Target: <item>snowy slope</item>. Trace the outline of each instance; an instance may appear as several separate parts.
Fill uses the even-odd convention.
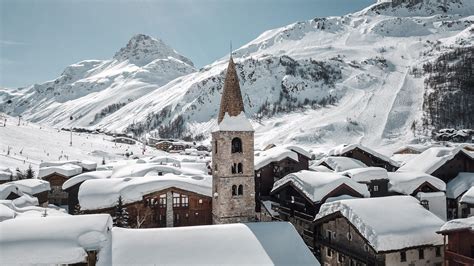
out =
[[[339,17],[318,18],[267,31],[234,52],[247,115],[253,119],[253,126],[256,131],[256,145],[262,147],[270,143],[290,143],[317,146],[323,144],[328,147],[345,142],[358,142],[371,147],[392,147],[402,142],[408,142],[426,130],[421,127],[423,117],[424,76],[421,66],[458,47],[468,47],[473,45],[474,2],[467,0],[450,0],[445,4],[440,0],[424,0],[412,5],[402,3],[394,4],[381,1],[359,12]],[[158,82],[149,75],[137,75],[151,64],[148,59],[138,60],[140,66],[119,60],[117,56],[111,62],[87,61],[73,68],[82,73],[91,71],[101,73],[89,82],[99,87],[104,86],[111,90],[110,79],[102,78],[103,73],[115,73],[125,91],[120,93],[120,103],[131,101],[128,104],[94,122],[94,115],[107,104],[98,103],[88,108],[76,108],[75,101],[62,101],[40,100],[34,105],[17,106],[13,111],[31,120],[57,126],[78,126],[103,129],[109,131],[125,131],[141,134],[156,130],[164,137],[177,137],[190,136],[207,138],[215,123],[228,56],[190,74],[178,77],[167,84]],[[191,67],[177,55],[175,60],[185,68],[180,73],[185,74]],[[96,93],[98,99],[103,99],[112,92],[105,90]],[[38,84],[20,98],[26,100]],[[71,122],[68,117],[72,112],[76,119]],[[0,90],[0,100],[5,98]],[[38,86],[45,89],[49,85]],[[134,88],[141,93],[133,93]]]

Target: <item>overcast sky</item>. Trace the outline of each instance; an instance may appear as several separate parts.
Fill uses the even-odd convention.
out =
[[[199,67],[209,64],[227,54],[229,50],[229,41],[232,40],[235,49],[252,40],[265,30],[316,17],[342,15],[362,9],[376,0],[154,0],[34,0],[0,0],[0,87],[20,87],[42,82],[56,78],[66,66],[85,59],[110,59],[119,48],[125,45],[132,35],[141,33],[162,39],[183,55],[189,58]]]

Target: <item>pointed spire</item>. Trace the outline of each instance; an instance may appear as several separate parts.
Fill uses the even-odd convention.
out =
[[[235,68],[235,64],[232,57],[232,53],[231,53],[224,84],[224,88],[222,93],[220,109],[218,117],[218,125],[223,119],[226,112],[230,116],[238,116],[242,112],[244,112],[244,107],[238,78],[237,73]]]

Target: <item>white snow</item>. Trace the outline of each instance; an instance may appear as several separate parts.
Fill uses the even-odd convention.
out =
[[[308,171],[304,170],[296,173],[289,174],[281,179],[275,182],[271,192],[273,193],[282,187],[290,183],[311,200],[317,203],[324,199],[327,195],[335,189],[344,184],[353,189],[364,197],[369,197],[370,195],[367,189],[366,185],[360,184],[349,178],[336,173],[331,173]]]
[[[111,265],[111,262],[106,259],[110,257],[108,248],[111,240],[112,218],[107,214],[91,215],[60,216],[32,218],[24,219],[12,219],[4,221],[0,223],[0,231],[3,235],[0,239],[0,247],[1,253],[0,260],[0,264],[4,265],[21,264],[70,264],[74,263],[85,262],[87,250],[99,250],[97,265]]]
[[[112,175],[112,171],[110,170],[104,170],[102,171],[98,171],[86,172],[70,178],[63,183],[62,189],[65,190],[69,188],[86,180],[93,179],[103,179],[108,178]]]
[[[13,175],[13,171],[8,168],[2,168],[4,167],[0,168],[0,181],[10,180],[10,179]]]
[[[474,186],[473,186],[467,190],[461,198],[459,202],[461,203],[465,203],[469,204],[474,205]]]
[[[22,195],[23,194],[22,191],[19,190],[18,187],[13,184],[9,183],[4,183],[6,184],[0,184],[0,200],[4,200],[5,199],[12,193],[14,193],[18,195]]]
[[[347,170],[360,168],[367,167],[364,163],[356,159],[351,158],[347,157],[337,156],[331,156],[323,158],[315,163],[316,165],[320,165],[325,162],[328,166],[336,172],[340,172],[347,171]]]
[[[255,169],[257,170],[273,162],[278,162],[286,158],[292,159],[294,161],[299,162],[298,153],[303,155],[311,159],[311,155],[307,151],[300,147],[294,146],[285,145],[283,146],[277,146],[270,149],[264,151],[260,151],[255,153],[254,161]]]
[[[320,265],[291,224],[284,222],[273,222],[269,223],[253,223],[187,227],[152,229],[127,229],[113,228],[112,261],[113,265],[144,265],[152,262],[164,265],[313,265],[318,266]]]
[[[355,181],[364,183],[365,182],[369,182],[373,180],[388,179],[388,177],[387,170],[383,168],[379,167],[366,167],[364,168],[356,168],[344,171],[341,174],[349,177]]]
[[[218,124],[214,130],[215,131],[254,131],[254,129],[252,125],[249,120],[246,116],[244,112],[241,112],[239,115],[235,116],[231,116],[226,112],[222,121]]]
[[[423,200],[429,201],[428,202],[429,211],[433,213],[443,220],[444,221],[448,220],[447,219],[447,211],[446,196],[444,192],[429,192],[427,193],[423,192],[419,192],[416,194],[416,198],[421,202]]]
[[[79,174],[82,173],[82,167],[74,164],[71,164],[67,163],[69,164],[58,165],[56,166],[40,167],[38,173],[38,178],[42,178],[54,173],[62,175],[67,177],[71,177]]]
[[[394,166],[400,166],[397,162],[393,160],[389,157],[378,152],[366,146],[359,144],[342,144],[330,150],[328,153],[329,156],[340,156],[348,152],[358,148],[359,149],[366,152],[387,162]]]
[[[142,200],[142,197],[147,194],[173,187],[193,192],[210,197],[212,194],[212,177],[207,175],[193,176],[181,176],[173,174],[166,174],[162,176],[148,176],[129,178],[91,179],[84,182],[80,187],[78,196],[81,209],[86,210],[91,210],[111,207],[115,206],[118,200],[120,195],[124,203],[130,203]]]
[[[466,191],[470,189],[474,184],[474,173],[464,172],[460,172],[455,178],[451,180],[447,183],[446,196],[451,199],[456,199]]]
[[[442,233],[447,233],[451,231],[463,230],[467,230],[474,231],[474,216],[472,216],[468,218],[456,219],[449,221],[444,224],[439,231]]]
[[[418,200],[410,196],[392,196],[386,197],[342,200],[323,204],[315,220],[334,213],[339,213],[350,221],[362,235],[377,252],[405,249],[428,245],[443,245],[443,237],[435,233],[445,222],[421,206]]]
[[[7,183],[12,184],[16,186],[21,191],[30,195],[34,195],[45,191],[49,191],[51,189],[50,186],[49,182],[44,180],[38,179],[22,179],[24,180],[19,180]]]
[[[417,171],[426,173],[431,174],[444,164],[455,157],[459,153],[463,153],[469,157],[474,159],[474,155],[470,154],[465,150],[461,147],[431,147],[420,154],[411,160],[401,167],[398,171]]]
[[[388,172],[389,184],[389,191],[395,192],[403,194],[408,195],[412,194],[416,189],[426,182],[441,191],[446,191],[446,186],[445,182],[431,175],[421,172],[400,172]]]
[[[190,167],[185,167],[189,164],[182,163],[182,167],[177,167],[170,165],[164,165],[160,163],[144,163],[146,164],[139,163],[135,164],[131,163],[120,167],[115,167],[112,172],[111,178],[137,177],[149,175],[154,175],[170,173],[178,175],[184,174],[185,175],[201,175],[206,173],[193,165]]]

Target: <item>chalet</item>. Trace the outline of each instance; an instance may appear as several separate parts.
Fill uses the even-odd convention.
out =
[[[208,146],[202,145],[197,145],[195,148],[199,151],[204,151],[209,152],[210,150]]]
[[[71,177],[82,173],[82,167],[74,164],[66,164],[62,165],[58,165],[42,167],[39,168],[38,178],[50,182],[51,189],[48,194],[49,203],[59,206],[64,206],[68,204],[68,196],[67,192],[62,189],[64,182]]]
[[[7,184],[11,184],[17,187],[19,191],[23,193],[38,198],[38,205],[46,206],[50,203],[49,199],[50,183],[47,181],[39,179],[23,179],[19,180],[7,183]]]
[[[365,185],[356,182],[345,176],[334,173],[323,173],[303,170],[299,172],[290,174],[279,180],[274,185],[271,194],[274,199],[279,205],[277,206],[272,206],[279,214],[279,219],[286,221],[290,221],[301,235],[308,235],[312,230],[312,221],[323,203],[330,199],[342,196],[361,197],[369,197],[370,195]],[[313,244],[312,239],[306,239],[308,244]],[[308,236],[312,237],[311,232]]]
[[[156,148],[163,151],[168,151],[169,149],[173,144],[173,142],[168,140],[164,140],[157,142],[155,145]]]
[[[445,193],[446,189],[446,184],[441,180],[428,174],[419,172],[398,172],[388,172],[389,184],[389,193],[393,195],[409,195],[417,198],[424,207],[442,219],[447,220],[446,197]]]
[[[132,227],[140,228],[161,227],[170,227],[212,224],[211,212],[212,208],[211,189],[212,179],[208,176],[189,176],[170,174],[160,176],[145,176],[139,177],[95,179],[84,181],[79,188],[78,198],[81,211],[88,213],[106,213],[114,215],[118,198],[121,197],[130,218],[129,223]]]
[[[415,144],[409,144],[399,148],[399,149],[394,152],[394,154],[419,154],[423,152],[431,147],[433,147],[433,145]]]
[[[17,180],[16,179],[13,173],[9,168],[5,168],[1,167],[0,170],[0,184],[1,184],[15,180]]]
[[[279,180],[288,174],[304,170],[308,170],[309,166],[309,161],[311,156],[308,152],[301,148],[296,146],[281,146],[277,147],[273,147],[264,151],[257,152],[254,160],[255,170],[255,183],[257,194],[257,209],[259,209],[260,204],[258,204],[260,200],[267,200],[269,197],[275,181]]]
[[[446,196],[447,198],[448,220],[459,218],[464,218],[470,215],[474,214],[471,209],[470,205],[469,194],[464,198],[464,202],[461,200],[466,193],[474,186],[474,173],[461,172],[453,179],[447,183]]]
[[[461,205],[461,218],[465,218],[469,217],[474,216],[474,186],[472,186],[469,190],[465,192],[463,196],[460,198],[459,202]]]
[[[168,149],[167,151],[171,153],[178,153],[192,147],[191,143],[179,141],[175,141],[177,142],[172,142],[172,144]]]
[[[474,265],[474,217],[468,217],[470,218],[458,219],[449,221],[442,226],[438,233],[442,234],[444,237],[444,265]]]
[[[0,261],[0,265],[28,265],[32,264],[49,265],[86,265],[90,266],[97,265],[112,265],[109,254],[110,250],[112,230],[112,220],[110,216],[102,214],[100,215],[61,216],[31,217],[27,219],[12,219],[4,221],[0,223],[0,231],[3,235],[0,239],[0,248],[1,252]]]
[[[370,193],[371,197],[378,197],[387,196],[391,193],[388,190],[389,184],[389,180],[387,170],[383,168],[377,167],[365,167],[363,168],[356,168],[347,170],[341,173],[341,174],[350,178],[355,181],[366,185]]]
[[[336,147],[328,152],[328,156],[340,156],[353,158],[358,160],[362,162],[367,166],[380,167],[384,168],[388,171],[391,172],[395,171],[399,168],[399,164],[395,161],[386,156],[379,153],[367,147],[357,144],[345,145],[345,144]]]
[[[334,172],[341,172],[352,169],[368,167],[366,165],[360,161],[359,160],[348,157],[328,156],[315,162],[314,165],[321,166],[323,166]]]
[[[12,184],[7,184],[0,184],[0,200],[12,200],[20,197],[23,193],[18,188],[18,187]]]
[[[39,166],[39,168],[44,168],[48,167],[61,166],[67,164],[72,164],[78,166],[82,168],[82,172],[95,171],[97,167],[97,163],[92,161],[84,160],[78,161],[80,160],[68,160],[64,161],[53,161],[41,162]]]
[[[439,178],[447,183],[454,178],[461,172],[474,172],[474,155],[460,146],[461,147],[433,147],[426,150],[401,167],[398,171],[410,171],[423,172]]]
[[[421,206],[417,199],[410,196],[392,196],[362,199],[349,199],[325,203],[321,208],[314,222],[314,245],[317,249],[316,256],[324,265],[437,265],[442,265],[443,257],[443,238],[435,233],[445,222]]]
[[[78,197],[79,188],[82,183],[87,180],[94,179],[102,179],[109,178],[112,174],[112,170],[104,170],[102,171],[98,171],[86,172],[75,176],[68,179],[63,183],[62,188],[63,191],[67,192],[68,196],[68,214],[74,214],[80,209]]]
[[[137,141],[134,139],[126,137],[117,137],[113,138],[113,140],[114,143],[119,143],[132,145],[136,144]]]
[[[274,222],[270,223],[240,223],[206,226],[159,229],[136,229],[112,228],[112,265],[147,265],[151,262],[158,262],[163,265],[310,265],[319,266],[320,264],[305,245],[291,224],[282,222]]]

